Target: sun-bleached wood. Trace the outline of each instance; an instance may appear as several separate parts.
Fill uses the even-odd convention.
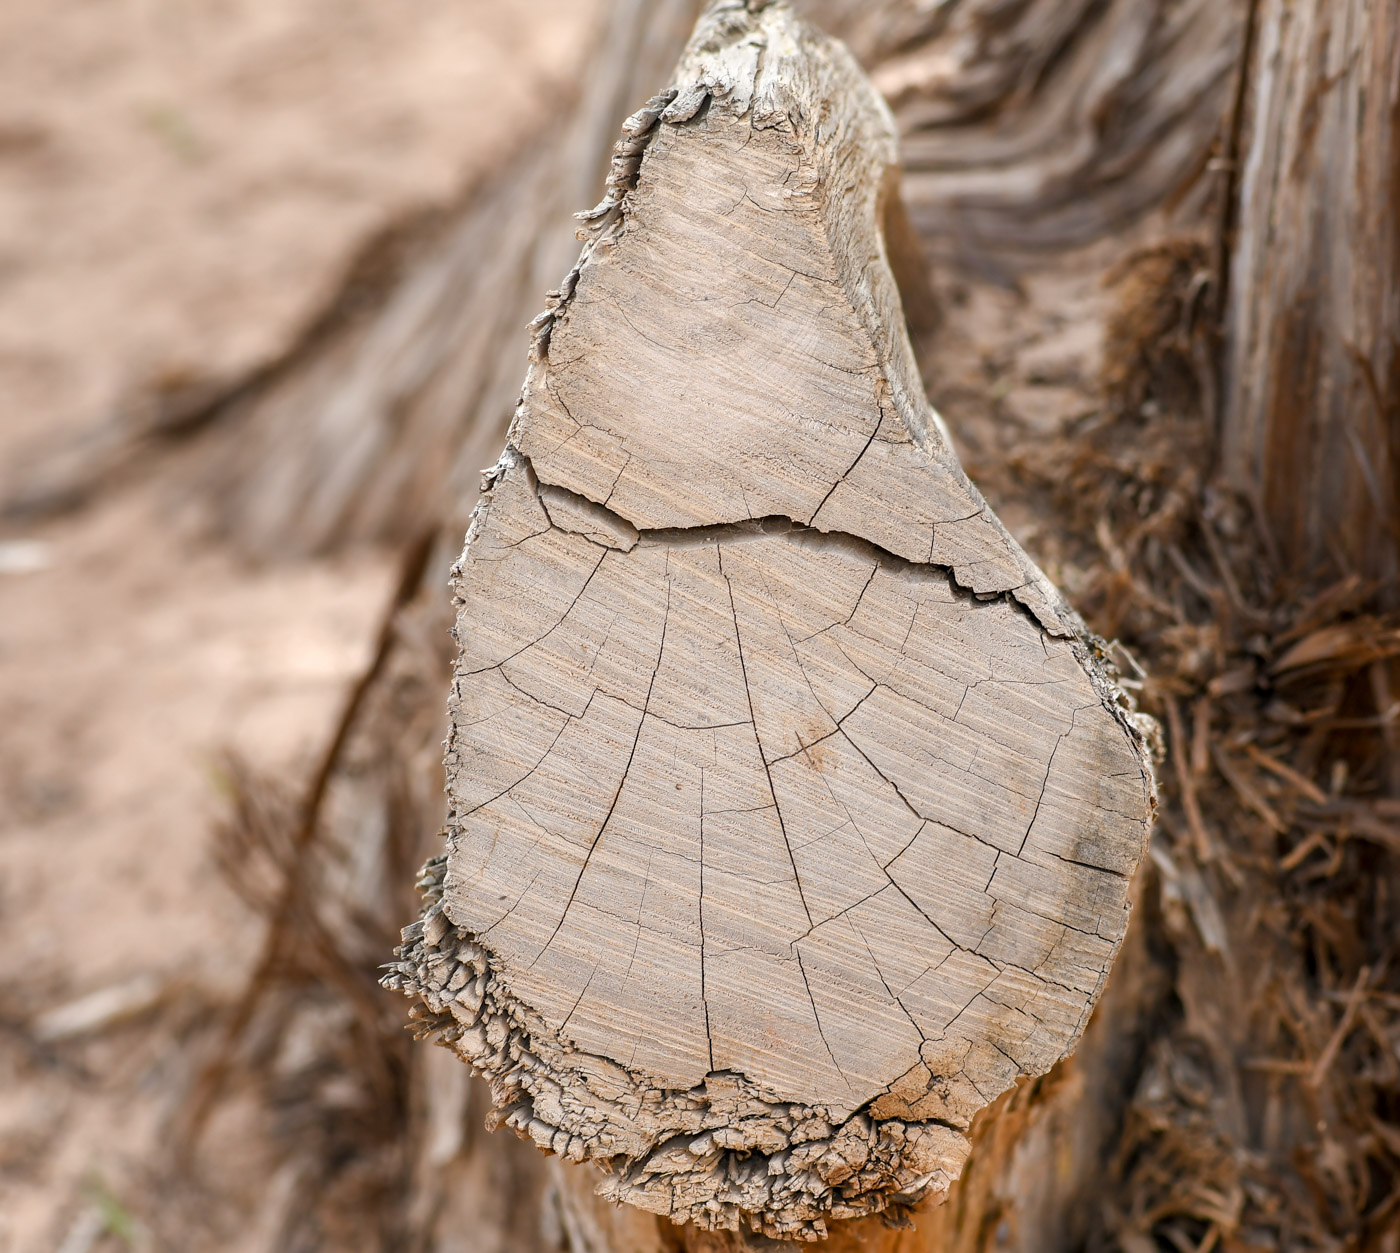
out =
[[[428,866],[426,917],[409,929],[393,982],[422,998],[421,1018],[491,1082],[501,1119],[546,1149],[608,1168],[605,1194],[684,1221],[798,1237],[820,1234],[825,1215],[855,1216],[946,1190],[964,1162],[971,1116],[1021,1075],[1044,1073],[1079,1037],[1125,930],[1128,880],[1145,847],[1154,789],[1141,737],[1080,623],[968,483],[918,380],[880,230],[897,163],[892,119],[848,54],[774,4],[728,0],[706,10],[671,87],[627,121],[603,202],[586,216],[584,253],[537,324],[522,403],[453,573],[460,610],[448,749],[449,853]]]

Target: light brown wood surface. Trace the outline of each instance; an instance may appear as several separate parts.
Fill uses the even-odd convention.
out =
[[[825,1216],[851,1217],[945,1191],[963,1166],[971,1116],[1024,1074],[1041,1074],[1075,1045],[1127,925],[1127,882],[1145,847],[1154,789],[1141,735],[1080,623],[967,482],[917,376],[880,229],[897,168],[892,119],[848,54],[773,4],[728,2],[707,9],[670,89],[627,121],[604,201],[586,217],[584,253],[535,326],[531,366],[516,418],[453,575],[460,608],[448,751],[449,854],[428,867],[429,911],[409,932],[395,982],[421,997],[425,1029],[435,1031],[491,1082],[501,1119],[550,1151],[607,1167],[606,1194],[682,1221],[802,1237],[821,1233]]]

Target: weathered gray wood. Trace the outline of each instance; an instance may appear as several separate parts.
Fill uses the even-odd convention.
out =
[[[1270,1],[1259,6],[1258,45],[1247,103],[1247,143],[1240,153],[1238,227],[1229,279],[1226,418],[1221,429],[1222,458],[1231,482],[1251,498],[1285,569],[1308,579],[1325,569],[1336,578],[1355,572],[1395,589],[1397,518],[1400,514],[1400,431],[1396,408],[1400,381],[1400,9],[1380,0],[1287,4]]]
[[[879,230],[897,159],[890,116],[849,56],[774,4],[727,0],[707,10],[669,91],[628,120],[603,203],[587,217],[583,255],[539,320],[522,402],[455,571],[459,645],[448,749],[450,854],[428,868],[429,911],[409,930],[394,981],[422,998],[424,1022],[489,1079],[503,1120],[551,1151],[608,1167],[606,1194],[682,1221],[810,1237],[828,1215],[855,1216],[946,1189],[964,1163],[970,1117],[1022,1074],[1043,1073],[1075,1044],[1124,935],[1128,879],[1144,848],[1152,804],[1151,771],[1137,731],[1076,618],[968,484],[917,376]]]
[[[1226,111],[1249,0],[1020,0],[942,0],[935,4],[901,0],[802,0],[799,7],[816,24],[845,37],[888,101],[900,124],[904,193],[911,217],[935,256],[1004,274],[1060,250],[1126,234],[1140,218],[1181,197],[1198,174]]]

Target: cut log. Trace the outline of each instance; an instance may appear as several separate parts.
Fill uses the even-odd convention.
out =
[[[849,55],[776,4],[722,0],[704,14],[670,89],[627,120],[602,204],[585,216],[583,255],[538,321],[523,398],[454,572],[459,642],[447,753],[449,853],[428,866],[426,916],[409,928],[391,982],[421,999],[420,1020],[489,1080],[500,1119],[551,1152],[605,1166],[604,1195],[697,1225],[813,1238],[829,1216],[855,1217],[946,1191],[965,1161],[970,1118],[1022,1075],[1045,1073],[1078,1040],[1126,929],[1128,881],[1146,846],[1154,789],[1143,735],[1086,630],[969,484],[918,378],[881,229],[898,162],[891,116]]]

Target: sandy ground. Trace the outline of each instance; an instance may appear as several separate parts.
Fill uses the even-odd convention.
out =
[[[180,1036],[240,981],[259,931],[212,868],[208,833],[220,810],[220,766],[226,751],[295,771],[327,736],[350,680],[361,669],[392,572],[387,554],[358,550],[318,563],[253,568],[197,540],[170,503],[173,461],[70,518],[0,534],[0,1194],[0,1252],[39,1253],[150,1245],[154,1228],[137,1184],[168,1100],[183,1078]],[[0,467],[40,440],[60,440],[106,416],[155,379],[231,377],[277,351],[324,298],[362,238],[406,210],[447,199],[507,151],[517,127],[546,109],[583,48],[593,6],[561,0],[77,0],[8,0],[0,9]],[[236,1244],[256,1249],[259,1235],[245,1223]]]
[[[391,574],[380,553],[346,553],[333,563],[252,570],[172,533],[160,500],[138,492],[55,526],[44,534],[48,569],[4,577],[0,584],[0,936],[5,955],[0,980],[0,1248],[26,1252],[58,1247],[93,1188],[119,1189],[149,1154],[166,1099],[185,1077],[178,1047],[185,1027],[238,986],[260,929],[225,888],[209,858],[209,833],[220,808],[219,771],[229,750],[271,769],[294,765],[327,736],[346,682],[365,662],[371,626]],[[118,994],[108,1013],[88,998],[105,990]],[[112,1034],[112,1015],[133,1020]],[[84,1006],[100,1030],[85,1030]]]
[[[565,0],[4,0],[0,22],[0,448],[90,422],[153,382],[231,377],[276,351],[333,286],[354,242],[406,207],[443,200],[503,154],[576,63],[593,5]]]

